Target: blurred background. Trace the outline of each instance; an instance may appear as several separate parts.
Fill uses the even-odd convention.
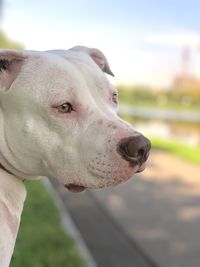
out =
[[[63,201],[67,203],[65,207],[69,211],[77,227],[83,236],[86,244],[97,266],[122,266],[199,267],[200,263],[200,81],[200,25],[199,18],[200,3],[196,0],[179,0],[157,1],[148,0],[134,1],[77,0],[71,1],[59,0],[55,1],[49,0],[32,1],[18,0],[5,0],[0,2],[0,48],[28,49],[32,50],[67,49],[77,45],[82,45],[99,48],[107,57],[115,77],[108,79],[119,88],[120,107],[119,112],[120,116],[127,120],[139,131],[150,138],[153,147],[147,168],[144,172],[128,182],[118,187],[73,196],[66,192]],[[62,252],[58,255],[50,251],[51,257],[46,264],[43,256],[47,258],[46,252],[37,259],[37,255],[27,257],[27,266],[55,266],[82,266],[81,260],[77,262],[70,259],[67,264]],[[87,208],[87,218],[79,218],[93,229],[93,237],[98,238],[99,247],[92,243],[91,231],[79,225],[77,214],[81,209],[85,198],[85,204],[89,199],[99,207],[103,214],[99,215],[90,214]],[[20,235],[12,263],[15,267],[25,265],[24,259],[19,252],[25,249],[22,245],[26,237],[27,247],[34,249],[35,243],[29,245],[31,237],[21,229]],[[104,216],[105,224],[103,229],[95,228],[95,216]],[[35,205],[37,210],[42,208],[30,198],[27,202],[27,210]],[[109,237],[110,229],[107,225],[112,225],[112,229],[116,229],[115,233]],[[103,235],[115,240],[100,239]],[[54,184],[58,193],[62,194],[61,190]],[[116,246],[118,238],[123,245]],[[71,244],[70,242],[68,251],[72,251]],[[30,190],[38,190],[27,185]],[[102,235],[97,236],[98,231],[102,231]],[[79,258],[78,253],[74,255],[75,259]],[[80,204],[74,208],[74,202]],[[27,222],[22,221],[24,228]],[[37,245],[41,242],[38,236]],[[89,235],[91,240],[86,240]]]

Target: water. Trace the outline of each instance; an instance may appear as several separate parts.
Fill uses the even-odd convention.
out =
[[[126,106],[121,108],[119,113],[124,119],[129,121],[137,131],[139,131],[148,136],[157,136],[165,138],[170,138],[195,146],[200,146],[200,113],[196,112],[192,112],[184,113],[171,111],[166,113],[163,111],[157,110],[156,114],[154,109],[149,109],[137,108],[137,110],[134,108]],[[178,118],[180,113],[182,119]],[[170,114],[169,116],[166,114]]]

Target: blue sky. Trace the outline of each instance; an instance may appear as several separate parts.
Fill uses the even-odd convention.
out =
[[[200,22],[199,17],[200,5],[200,1],[194,0],[169,0],[161,1],[145,0],[135,1],[121,0],[117,1],[93,0],[74,0],[70,1],[58,0],[36,0],[32,1],[18,0],[4,0],[4,13],[2,22],[2,26],[9,36],[24,43],[25,47],[29,49],[44,50],[54,48],[69,48],[76,45],[85,45],[99,48],[105,53],[116,76],[113,82],[120,83],[138,83],[149,84],[157,87],[169,85],[173,76],[180,71],[182,46],[191,45],[191,60],[190,71],[196,72],[197,58],[196,48],[200,40]]]

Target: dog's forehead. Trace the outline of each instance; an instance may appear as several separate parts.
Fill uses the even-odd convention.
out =
[[[73,76],[74,74],[76,78],[79,74],[85,78],[83,79],[90,79],[90,80],[94,79],[96,80],[96,84],[105,83],[109,83],[107,79],[105,74],[88,54],[80,51],[66,50],[51,50],[45,52],[49,55],[52,54],[57,56],[57,60],[54,56],[54,58],[57,62],[58,56],[60,62],[62,60],[63,64],[66,64],[67,72]]]
[[[115,90],[101,69],[86,55],[82,53],[60,50],[56,50],[56,53],[52,52],[32,52],[30,58],[27,63],[22,74],[22,79],[20,79],[20,83],[27,83],[29,86],[22,86],[26,92],[23,94],[32,96],[34,92],[34,97],[39,103],[44,99],[51,99],[51,103],[55,97],[58,102],[60,101],[73,99],[82,100],[80,101],[89,103],[91,97],[96,99],[101,98],[105,99],[110,94],[108,93]],[[34,74],[34,83],[33,80],[33,72]]]
[[[49,62],[48,67],[54,76],[57,75],[58,80],[60,77],[60,82],[66,82],[70,86],[70,91],[72,91],[71,89],[86,90],[91,90],[95,91],[95,89],[101,92],[111,90],[115,90],[107,78],[105,74],[87,54],[77,52],[68,50],[67,51],[63,50],[57,50],[55,51],[48,51],[46,57]]]

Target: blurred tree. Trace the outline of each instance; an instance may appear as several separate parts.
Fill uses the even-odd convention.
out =
[[[15,41],[9,39],[6,35],[1,29],[0,31],[0,48],[9,48],[22,49],[23,47],[23,45]]]
[[[23,47],[24,46],[20,43],[12,40],[8,38],[1,28],[0,29],[0,48],[9,48],[22,49]],[[3,2],[4,1],[0,0],[0,23],[2,18],[2,12]]]

